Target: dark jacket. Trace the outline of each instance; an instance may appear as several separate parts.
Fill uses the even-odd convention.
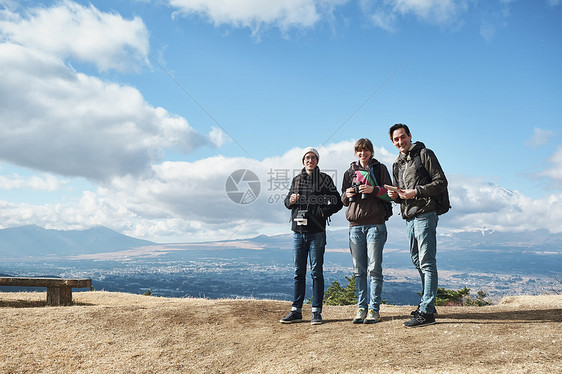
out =
[[[435,154],[421,142],[415,142],[407,154],[400,154],[393,165],[393,185],[403,189],[417,189],[417,197],[407,200],[403,200],[399,198],[395,199],[396,202],[401,204],[401,214],[404,219],[409,219],[428,212],[435,211],[435,202],[432,197],[436,196],[446,189],[448,182]]]
[[[385,202],[381,198],[377,197],[379,190],[379,186],[374,186],[374,190],[372,194],[367,194],[367,200],[362,200],[360,195],[355,195],[355,202],[350,202],[345,191],[351,186],[353,182],[357,182],[355,171],[360,170],[368,172],[372,169],[375,178],[378,185],[391,184],[391,179],[388,171],[385,165],[381,163],[374,158],[369,161],[367,169],[363,168],[358,162],[352,162],[349,168],[344,175],[342,183],[342,203],[347,206],[346,215],[346,219],[350,222],[350,226],[354,226],[376,224],[383,224],[389,218],[392,213],[392,208],[389,202]],[[388,209],[384,206],[388,204]]]
[[[321,172],[317,166],[309,176],[304,167],[301,173],[293,178],[289,192],[286,197],[284,203],[287,208],[291,210],[292,231],[299,233],[306,233],[321,232],[325,231],[326,221],[331,215],[339,211],[342,207],[342,203],[340,199],[340,195],[335,186],[331,177]],[[299,210],[307,210],[307,225],[297,225],[295,219]],[[294,204],[290,204],[290,196],[294,193],[300,194],[299,200]]]

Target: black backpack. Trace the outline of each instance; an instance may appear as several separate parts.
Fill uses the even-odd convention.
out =
[[[447,213],[451,207],[450,202],[448,190],[448,186],[446,189],[437,195],[432,197],[435,203],[436,208],[435,210],[438,216]],[[420,158],[420,163],[428,175],[429,177],[429,173],[421,161],[421,158],[419,154],[416,157]]]
[[[448,190],[448,188],[445,189],[445,190],[436,196],[433,197],[436,205],[436,213],[439,215],[443,214],[448,212],[451,207],[450,202]]]

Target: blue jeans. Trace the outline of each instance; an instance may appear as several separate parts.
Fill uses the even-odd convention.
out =
[[[300,311],[305,300],[307,259],[310,260],[313,293],[312,304],[312,312],[321,312],[322,308],[324,293],[324,285],[323,266],[326,240],[326,236],[325,232],[319,232],[317,233],[294,233],[293,238],[293,257],[295,269],[294,280],[294,295],[292,309]]]
[[[387,231],[385,223],[377,225],[372,225],[352,226],[349,230],[349,243],[353,261],[356,289],[358,300],[358,308],[373,309],[378,312],[380,307],[383,282],[382,266],[383,256],[383,248],[387,238]],[[370,277],[370,289],[369,300],[367,300],[367,270]]]
[[[407,220],[407,229],[411,258],[414,265],[420,274],[422,285],[422,295],[419,307],[420,311],[424,313],[431,314],[435,312],[435,302],[437,294],[438,284],[438,279],[436,259],[437,242],[436,237],[436,230],[438,222],[438,215],[434,212],[428,212]]]

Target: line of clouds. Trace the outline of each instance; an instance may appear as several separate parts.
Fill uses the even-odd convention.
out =
[[[479,9],[482,18],[480,32],[483,38],[489,41],[495,35],[497,28],[505,24],[508,17],[511,0],[496,0],[492,2],[480,3],[474,0],[316,0],[278,0],[274,2],[266,0],[219,0],[215,1],[197,0],[169,0],[168,2],[174,11],[175,18],[195,15],[204,17],[216,26],[226,25],[236,28],[249,28],[255,36],[263,29],[275,27],[285,33],[290,29],[302,29],[311,28],[322,22],[330,22],[338,16],[337,10],[347,7],[358,7],[369,21],[375,26],[389,32],[394,32],[400,29],[400,22],[409,22],[411,17],[422,23],[457,28],[463,26],[464,18],[470,8]],[[545,5],[553,7],[560,4],[560,0],[547,0]]]
[[[5,190],[22,190],[43,191],[47,191],[51,192],[60,190],[68,184],[68,180],[64,180],[50,174],[47,174],[40,176],[35,175],[28,177],[15,174],[8,176],[4,175],[0,175],[0,189]]]
[[[168,161],[152,166],[153,178],[139,178],[132,176],[115,177],[112,181],[91,191],[85,191],[79,199],[53,204],[35,205],[0,202],[0,221],[7,226],[16,226],[32,222],[41,226],[58,229],[81,228],[102,224],[133,236],[163,242],[231,239],[263,234],[289,232],[289,212],[282,203],[294,173],[301,170],[302,148],[293,148],[279,156],[258,160],[239,157],[215,156],[192,162]],[[451,200],[453,208],[440,222],[440,232],[467,230],[482,228],[504,231],[516,231],[533,230],[539,227],[555,232],[562,232],[559,224],[562,220],[562,194],[558,191],[540,199],[531,198],[518,191],[510,191],[482,180],[455,175],[448,175]],[[355,158],[353,154],[354,139],[320,147],[320,168],[334,176],[337,188],[341,190],[342,175]],[[247,205],[236,204],[228,198],[225,185],[229,175],[240,168],[253,171],[261,180],[261,192],[257,200]],[[395,156],[395,150],[375,147],[375,156],[390,169]],[[332,228],[345,228],[348,223],[341,211],[332,218]],[[396,213],[388,224],[394,230],[403,229],[402,218]],[[558,164],[553,164],[553,170],[562,171],[562,150],[556,155]]]
[[[370,18],[374,25],[387,31],[394,32],[399,28],[400,21],[411,16],[422,22],[437,25],[442,25],[449,26],[458,22],[459,18],[467,11],[471,1],[467,0],[454,1],[452,0],[385,0],[381,1],[361,0],[359,2],[361,8]]]
[[[169,4],[174,10],[175,16],[185,16],[194,14],[206,17],[216,26],[227,25],[239,28],[250,28],[255,35],[261,28],[276,27],[283,31],[293,28],[308,28],[313,26],[333,12],[336,7],[346,4],[349,0],[279,0],[275,1],[253,0],[218,0],[214,1],[198,0],[169,0]]]
[[[262,0],[220,0],[211,2],[203,0],[169,0],[169,4],[175,11],[175,16],[202,15],[216,26],[226,25],[238,28],[250,28],[255,35],[263,28],[270,27],[278,27],[283,33],[292,28],[310,28],[323,21],[332,20],[337,9],[346,6],[357,6],[375,26],[388,31],[395,31],[399,20],[411,15],[423,22],[440,25],[448,25],[456,21],[461,14],[465,12],[472,1],[468,0],[457,1],[449,0],[384,0],[380,1],[366,0],[353,1],[349,0],[280,0],[273,2]]]

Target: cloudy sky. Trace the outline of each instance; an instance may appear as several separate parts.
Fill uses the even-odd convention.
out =
[[[433,0],[202,0],[24,1],[0,0],[0,228],[32,224],[51,229],[86,229],[100,224],[131,236],[161,242],[181,242],[246,238],[255,235],[289,232],[289,213],[280,202],[295,170],[300,170],[301,149],[311,145],[320,149],[320,168],[330,172],[341,187],[341,176],[353,159],[353,141],[366,136],[374,142],[376,157],[390,167],[398,152],[387,137],[388,126],[399,122],[409,124],[414,140],[421,140],[437,154],[448,177],[453,208],[440,222],[441,232],[480,229],[516,231],[540,228],[562,233],[562,3],[558,0],[517,1]],[[248,204],[236,203],[227,192],[255,191],[256,183],[245,181],[228,185],[229,176],[241,168],[252,171],[259,182],[259,196]],[[342,228],[347,225],[342,211],[333,218],[332,228]],[[394,216],[388,225],[403,230],[400,216]]]

